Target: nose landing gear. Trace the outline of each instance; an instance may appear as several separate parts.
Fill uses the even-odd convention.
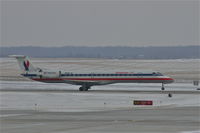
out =
[[[162,83],[162,85],[161,90],[165,90],[164,83]]]

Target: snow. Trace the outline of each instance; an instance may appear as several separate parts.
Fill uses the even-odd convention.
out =
[[[24,81],[0,81],[0,109],[22,109],[47,111],[65,111],[72,112],[76,111],[80,112],[85,111],[93,111],[121,109],[130,108],[141,108],[162,107],[169,106],[167,107],[188,106],[200,106],[200,94],[192,84],[170,84],[166,86],[166,90],[174,91],[178,92],[176,93],[172,93],[172,97],[168,97],[168,93],[162,93],[160,90],[160,84],[116,84],[101,86],[94,86],[91,91],[85,92],[79,92],[78,90],[79,86],[74,86],[66,84],[42,83],[38,82]],[[133,105],[134,100],[153,100],[153,106],[138,106]],[[148,92],[146,93],[134,93],[130,92],[136,90],[143,90]],[[114,91],[114,93],[108,91],[110,90]],[[185,93],[177,93],[184,91]],[[149,94],[148,91],[153,91]],[[57,91],[61,89],[63,91]],[[9,90],[11,91],[4,91]]]

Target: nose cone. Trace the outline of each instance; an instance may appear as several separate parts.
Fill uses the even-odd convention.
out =
[[[174,81],[174,79],[169,77],[166,78],[166,83],[173,83]]]
[[[170,83],[173,83],[174,81],[174,79],[172,78],[170,78]]]

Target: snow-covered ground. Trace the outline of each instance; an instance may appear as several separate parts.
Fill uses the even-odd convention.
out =
[[[17,109],[49,111],[63,111],[67,112],[84,111],[92,111],[120,109],[133,108],[144,107],[142,108],[155,107],[163,107],[186,106],[200,106],[200,93],[194,85],[190,84],[172,84],[166,85],[166,91],[171,91],[172,97],[168,97],[168,93],[163,93],[160,89],[160,84],[116,84],[101,86],[95,86],[87,92],[79,92],[78,90],[79,86],[74,86],[66,84],[52,84],[36,82],[24,81],[0,81],[0,109]],[[153,100],[153,106],[139,106],[133,105],[134,100]],[[143,90],[146,94],[138,90]],[[9,89],[11,91],[5,91]],[[105,92],[109,90],[109,93]]]

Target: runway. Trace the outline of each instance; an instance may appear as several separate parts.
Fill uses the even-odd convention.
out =
[[[114,132],[133,133],[166,132],[195,133],[200,131],[200,91],[198,91],[196,87],[191,84],[177,84],[166,85],[166,90],[161,92],[159,84],[118,84],[102,86],[96,86],[87,92],[78,92],[78,86],[74,86],[65,84],[50,84],[26,81],[1,81],[0,92],[0,133],[64,133],[68,132],[73,133],[81,133],[85,132],[92,133],[107,133]],[[151,106],[133,105],[133,100],[153,100],[153,105]],[[171,93],[172,97],[167,96]]]
[[[85,132],[90,133],[108,133],[113,132],[122,133],[139,133],[153,133],[158,132],[169,133],[169,132],[173,133],[177,132],[188,133],[197,133],[199,130],[199,116],[198,118],[200,107],[169,107],[167,108],[158,108],[142,109],[132,108],[121,110],[104,111],[86,112],[51,112],[27,110],[5,110],[1,111],[1,133],[40,133],[38,132],[47,133],[64,133],[68,132],[73,133],[81,133]]]

